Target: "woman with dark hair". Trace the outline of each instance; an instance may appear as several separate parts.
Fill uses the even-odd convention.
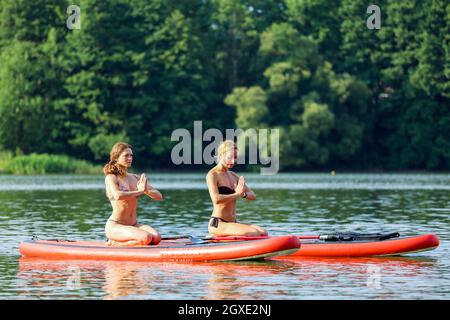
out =
[[[104,167],[106,194],[112,205],[113,211],[105,226],[105,233],[108,239],[107,244],[120,246],[158,244],[161,240],[160,234],[150,226],[137,223],[137,213],[138,197],[144,194],[157,201],[164,200],[160,192],[147,184],[147,178],[144,173],[140,176],[128,173],[128,169],[132,166],[133,154],[132,147],[128,144],[121,142],[117,142],[112,148],[110,155],[110,160]]]

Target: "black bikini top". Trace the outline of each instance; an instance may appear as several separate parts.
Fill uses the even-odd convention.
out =
[[[233,194],[235,191],[230,188],[226,186],[219,186],[218,188],[219,194]]]

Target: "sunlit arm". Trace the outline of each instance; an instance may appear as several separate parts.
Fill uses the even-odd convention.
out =
[[[156,189],[150,186],[148,186],[148,190],[144,192],[146,193],[145,194],[151,198],[156,201],[162,201],[163,199],[163,197],[161,193]]]
[[[245,193],[247,194],[247,198],[246,196],[245,199],[251,201],[256,200],[256,195],[251,189],[246,186],[245,187]]]

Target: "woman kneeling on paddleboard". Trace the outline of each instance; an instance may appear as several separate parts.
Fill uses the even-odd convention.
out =
[[[164,200],[160,192],[147,184],[147,178],[144,173],[140,176],[128,173],[127,170],[132,165],[133,155],[131,145],[120,142],[114,145],[110,153],[110,160],[104,167],[106,191],[107,196],[111,202],[113,212],[106,224],[105,229],[105,233],[108,239],[107,244],[123,246],[132,245],[137,245],[158,244],[161,240],[160,234],[150,226],[137,223],[137,213],[138,197],[145,194],[155,200],[159,201]]]
[[[263,236],[267,235],[267,231],[259,226],[246,224],[237,222],[236,217],[236,200],[241,197],[247,200],[256,200],[256,194],[246,186],[244,178],[229,170],[233,167],[237,159],[237,146],[233,141],[227,140],[220,144],[217,157],[218,163],[214,168],[209,171],[206,177],[207,186],[212,200],[214,209],[209,222],[208,230],[211,235],[219,235],[226,236],[230,235],[243,236]]]

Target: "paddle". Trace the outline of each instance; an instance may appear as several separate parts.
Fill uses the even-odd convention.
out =
[[[189,240],[191,243],[192,244],[196,244],[207,243],[209,239],[210,240],[214,240],[214,239],[210,237],[200,238],[189,235],[182,235],[180,236],[176,236],[162,237],[161,240],[170,240],[189,239]]]
[[[384,233],[365,234],[350,232],[348,233],[343,233],[324,235],[313,235],[297,236],[298,239],[302,240],[313,239],[317,239],[327,241],[346,241],[369,240],[377,240],[381,241],[401,236],[398,232]],[[255,237],[241,236],[216,236],[211,239],[212,240],[224,241],[229,240],[250,240],[263,239],[269,236],[259,236]]]
[[[342,233],[323,235],[311,235],[297,236],[298,239],[302,240],[317,239],[327,241],[346,241],[369,240],[376,240],[380,241],[398,237],[401,235],[398,232],[384,233],[360,234],[362,233],[347,232],[349,233]],[[197,242],[202,241],[202,242],[210,240],[217,241],[236,241],[255,240],[269,238],[269,236],[210,236],[201,238],[197,238],[189,235],[185,236],[181,236],[167,237],[163,237],[162,240],[190,239],[191,242]]]

